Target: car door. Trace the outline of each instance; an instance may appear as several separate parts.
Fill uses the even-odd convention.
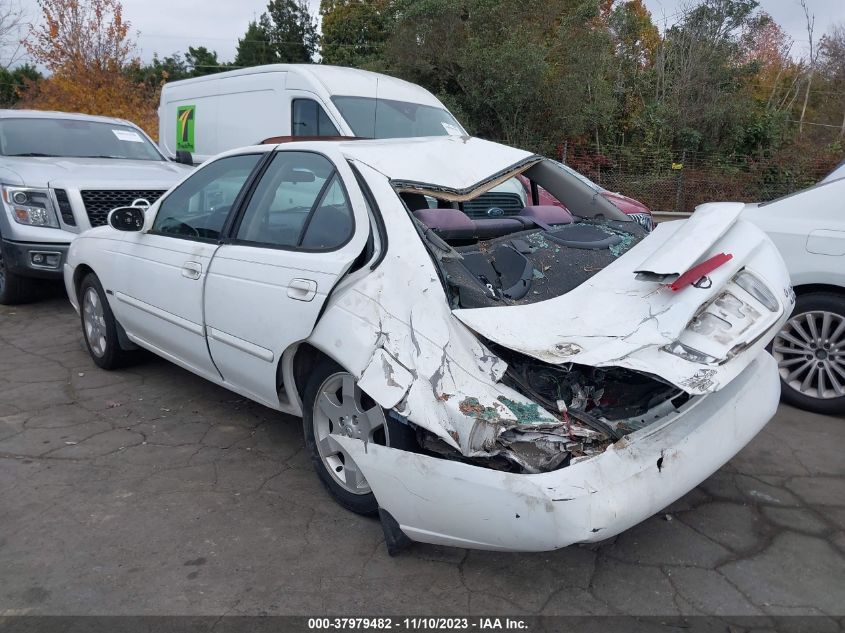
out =
[[[213,364],[206,344],[203,317],[203,291],[209,264],[219,245],[220,236],[233,204],[248,178],[265,154],[256,153],[223,157],[204,166],[166,195],[158,207],[150,230],[126,235],[114,272],[115,286],[112,290],[118,319],[131,338],[161,355],[203,376],[218,380],[220,376]]]
[[[347,163],[339,156],[307,151],[282,150],[276,152],[245,204],[228,240],[216,252],[208,272],[205,297],[205,314],[208,343],[214,362],[225,380],[243,393],[270,406],[279,407],[277,370],[282,353],[289,345],[308,338],[332,287],[363,251],[369,238],[370,226],[364,200]]]

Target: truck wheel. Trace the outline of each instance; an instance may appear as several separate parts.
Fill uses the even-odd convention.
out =
[[[378,510],[378,503],[362,473],[353,460],[333,438],[339,435],[356,438],[362,441],[411,451],[417,446],[414,432],[406,425],[393,419],[358,387],[355,378],[331,360],[327,359],[317,365],[307,383],[303,399],[303,425],[305,442],[318,477],[338,503],[349,510],[364,515],[375,515]]]
[[[31,293],[27,283],[27,279],[10,271],[6,267],[4,257],[0,247],[0,304],[5,305],[14,305],[28,301],[31,297]]]
[[[79,299],[81,322],[86,346],[95,364],[103,369],[110,370],[123,366],[131,357],[131,353],[124,350],[120,347],[116,322],[102,287],[95,274],[89,273],[83,280],[79,289]]]
[[[782,385],[782,399],[793,406],[822,414],[845,414],[845,296],[832,293],[814,292],[798,296],[793,314],[775,338],[772,345],[772,353],[778,364]]]

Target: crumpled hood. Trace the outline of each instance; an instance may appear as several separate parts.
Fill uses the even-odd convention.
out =
[[[793,307],[789,279],[783,261],[767,237],[750,223],[737,219],[744,205],[737,203],[716,203],[701,206],[690,220],[665,223],[616,261],[567,294],[535,304],[453,310],[453,314],[467,326],[485,338],[513,350],[552,364],[576,363],[593,366],[618,366],[657,375],[694,395],[714,391],[744,369],[756,353],[738,353],[719,366],[694,363],[661,349],[677,340],[704,305],[721,295],[736,273],[745,267],[761,279],[780,302],[778,312],[763,312],[758,323],[742,332],[739,342],[760,347],[769,341],[766,336],[787,317]],[[708,275],[711,283],[686,287],[674,293],[661,282],[638,280],[638,272],[678,276],[709,257],[723,252],[732,254],[732,259]]]
[[[15,157],[2,157],[3,167],[20,177],[20,182],[14,184],[35,187],[56,187],[75,188],[94,187],[127,189],[136,188],[168,189],[192,171],[190,167],[168,161],[85,158]]]
[[[528,152],[477,138],[458,136],[407,138],[371,141],[367,140],[349,142],[340,144],[341,150],[347,158],[363,162],[388,177],[396,189],[425,186],[435,182],[438,190],[456,192],[471,190],[501,173],[509,171],[515,167],[540,158]],[[454,165],[461,165],[461,169],[455,169]]]

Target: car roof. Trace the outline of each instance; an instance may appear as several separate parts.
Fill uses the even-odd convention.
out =
[[[79,120],[114,124],[129,125],[133,127],[138,127],[133,123],[123,119],[88,114],[57,111],[37,110],[15,109],[0,109],[0,119],[5,118],[57,119]]]
[[[434,185],[439,189],[449,193],[469,191],[501,174],[543,159],[533,153],[477,138],[461,136],[440,136],[371,140],[357,138],[346,140],[309,140],[257,145],[229,150],[216,156],[214,160],[227,156],[272,151],[305,151],[324,153],[338,152],[343,158],[365,164],[389,178],[395,187],[413,189],[418,185]]]
[[[346,158],[364,163],[380,172],[397,184],[435,184],[444,189],[455,191],[468,190],[498,174],[512,169],[516,166],[540,158],[533,153],[477,138],[460,136],[429,137],[375,140],[359,140],[333,142]]]
[[[354,68],[317,64],[269,64],[211,74],[167,83],[167,86],[180,86],[213,81],[232,77],[277,72],[290,72],[304,75],[321,84],[330,95],[374,97],[377,93],[380,98],[407,101],[437,107],[443,107],[436,97],[427,90],[416,84],[388,75]]]

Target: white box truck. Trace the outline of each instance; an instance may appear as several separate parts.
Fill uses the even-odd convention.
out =
[[[460,124],[434,95],[418,85],[386,75],[350,68],[311,64],[276,64],[247,68],[168,83],[162,88],[159,112],[159,145],[166,155],[176,157],[179,152],[189,152],[197,164],[223,151],[260,142],[271,137],[325,137],[352,136],[368,138],[395,138],[467,134]]]

